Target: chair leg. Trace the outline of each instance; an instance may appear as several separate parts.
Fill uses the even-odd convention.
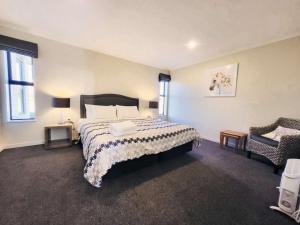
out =
[[[249,158],[250,160],[251,156],[251,151],[247,151],[247,158]]]
[[[274,165],[273,172],[274,174],[278,174],[279,170],[280,167],[278,165]]]

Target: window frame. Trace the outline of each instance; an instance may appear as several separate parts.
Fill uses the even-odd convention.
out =
[[[162,82],[163,84],[163,94],[159,93],[159,97],[162,97],[163,99],[162,112],[161,116],[163,116],[167,117],[168,113],[168,106],[167,108],[168,100],[168,95],[169,81],[167,81],[161,80],[160,82],[159,80],[160,86]]]
[[[36,115],[36,111],[34,111],[34,113],[33,117],[27,118],[20,118],[22,119],[17,118],[13,118],[12,107],[12,93],[11,86],[13,85],[26,86],[31,86],[34,88],[34,78],[35,78],[34,73],[34,62],[33,57],[29,56],[26,57],[31,57],[32,61],[32,82],[14,80],[13,77],[12,70],[11,57],[11,53],[13,52],[8,51],[4,51],[6,60],[5,65],[6,63],[7,80],[6,85],[7,83],[6,95],[7,95],[6,99],[8,102],[6,103],[7,111],[7,121],[10,122],[20,122],[35,121]],[[24,107],[24,101],[25,103],[24,96],[22,102],[23,106],[21,107]],[[15,53],[16,54],[22,55],[23,54]],[[35,103],[35,96],[34,98],[34,105]],[[35,89],[34,89],[34,93],[35,93]]]

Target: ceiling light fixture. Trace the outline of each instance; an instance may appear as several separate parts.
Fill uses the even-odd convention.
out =
[[[199,44],[197,44],[199,43],[193,40],[192,40],[190,41],[186,44],[186,47],[191,50],[195,49]]]

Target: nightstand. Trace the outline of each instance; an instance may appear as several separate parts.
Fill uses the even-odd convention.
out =
[[[72,125],[68,124],[59,125],[58,123],[58,125],[54,125],[46,126],[45,129],[45,148],[48,149],[52,149],[56,148],[67,147],[72,145]],[[65,129],[67,133],[67,139],[51,140],[51,129]]]
[[[225,130],[220,132],[220,145],[223,149],[224,145],[224,138],[225,140],[225,146],[229,145],[228,144],[228,138],[232,138],[235,139],[236,144],[235,147],[236,150],[240,150],[238,149],[245,150],[246,148],[247,139],[247,135],[246,133],[229,130]]]

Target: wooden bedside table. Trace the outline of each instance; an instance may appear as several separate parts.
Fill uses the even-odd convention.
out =
[[[56,148],[67,147],[72,145],[72,125],[68,124],[59,125],[58,123],[58,125],[54,125],[46,126],[44,132],[45,130],[45,148],[48,149],[52,149]],[[51,140],[51,129],[66,129],[67,133],[67,139]]]
[[[225,140],[225,146],[227,146],[228,142],[228,138],[232,138],[235,139],[235,149],[238,150],[240,149],[245,150],[247,141],[247,135],[246,133],[229,130],[225,130],[220,132],[220,145],[223,149],[224,145],[224,138]]]

